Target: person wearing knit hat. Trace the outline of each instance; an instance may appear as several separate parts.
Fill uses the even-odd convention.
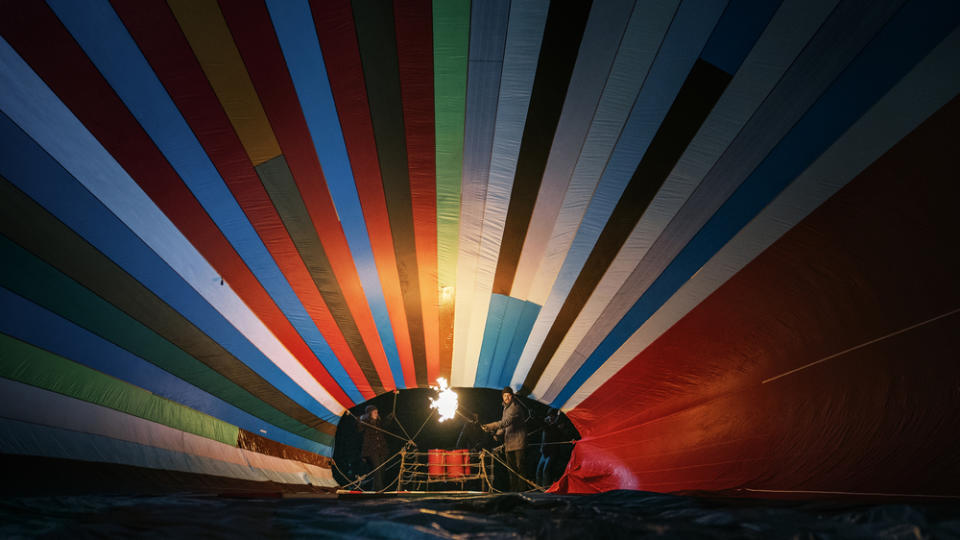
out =
[[[514,472],[522,474],[524,470],[524,453],[526,445],[526,423],[529,413],[516,397],[510,386],[504,388],[501,394],[503,405],[502,419],[498,422],[489,423],[482,426],[485,430],[494,432],[496,436],[503,438],[507,464]],[[512,491],[523,491],[524,487],[523,480],[516,474],[510,473],[510,487]]]
[[[384,488],[383,475],[383,470],[377,468],[386,460],[388,451],[385,436],[379,428],[380,422],[378,408],[371,404],[366,406],[364,415],[359,418],[358,429],[362,435],[361,452],[361,458],[366,464],[369,471],[373,471],[373,481],[372,490],[378,491]]]

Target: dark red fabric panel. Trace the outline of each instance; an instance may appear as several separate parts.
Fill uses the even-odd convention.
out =
[[[956,405],[960,386],[960,280],[960,257],[955,249],[960,223],[955,207],[960,191],[954,175],[960,164],[960,145],[953,133],[960,117],[960,97],[943,108],[727,282],[569,414],[587,440],[579,444],[561,489],[588,491],[626,487],[664,491],[731,488],[957,495],[960,411]]]
[[[352,168],[385,298],[404,375],[404,383],[409,388],[417,387],[410,337],[399,279],[393,239],[389,221],[366,90],[351,3],[347,0],[311,0],[311,7],[333,95],[341,121],[341,126]]]
[[[6,11],[18,13],[19,18],[4,18],[1,26],[3,35],[167,216],[287,348],[334,398],[346,407],[352,406],[352,402],[316,358],[220,231],[123,103],[49,8],[43,3],[27,3]]]
[[[385,389],[390,390],[395,388],[392,375],[343,232],[304,118],[300,109],[297,95],[288,71],[265,4],[257,2],[221,2],[221,9],[256,90],[310,215],[353,318]]]
[[[437,247],[436,168],[433,54],[432,4],[430,0],[394,0],[394,10],[401,95],[402,99],[414,230],[420,284],[427,377],[428,383],[433,383],[440,374],[439,357],[439,333]]]
[[[113,6],[196,136],[314,322],[361,393],[368,398],[375,396],[371,388],[298,253],[231,124],[166,3],[162,1],[113,0]]]

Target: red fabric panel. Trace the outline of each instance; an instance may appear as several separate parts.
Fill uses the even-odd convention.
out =
[[[394,0],[394,9],[398,55],[412,205],[423,321],[428,382],[433,383],[440,374],[439,357],[439,305],[437,277],[437,240],[434,89],[432,25],[432,5],[430,0]]]
[[[396,387],[371,313],[323,175],[306,122],[302,115],[297,96],[265,5],[259,2],[221,2],[221,9],[252,80],[314,225],[365,345],[385,389],[392,390]]]
[[[960,192],[954,173],[960,165],[960,147],[954,133],[960,118],[960,97],[943,108],[727,282],[569,414],[586,439],[576,449],[560,490],[592,491],[626,487],[662,491],[735,488],[958,495],[960,408],[956,407],[960,382],[960,280],[960,261],[955,248],[960,226],[955,208]],[[832,358],[780,378],[776,376],[828,357]]]
[[[113,6],[212,161],[321,333],[363,396],[370,399],[374,393],[365,377],[298,253],[231,124],[166,3],[162,1],[113,0]]]
[[[417,386],[411,345],[383,188],[357,39],[350,2],[346,0],[311,1],[311,7],[333,95],[341,121],[341,125],[374,255],[400,358],[406,386],[411,389]]]
[[[346,407],[353,406],[352,402],[316,358],[220,231],[119,98],[46,4],[33,2],[17,6],[17,10],[30,24],[5,24],[2,29],[4,36],[157,205],[231,286],[257,316],[335,399]]]

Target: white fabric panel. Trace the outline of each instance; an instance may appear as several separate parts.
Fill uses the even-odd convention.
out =
[[[84,445],[78,453],[58,453],[25,445],[8,435],[1,438],[8,441],[4,451],[12,447],[14,453],[85,460],[95,456],[102,458],[93,460],[261,481],[266,480],[287,483],[308,483],[313,485],[336,486],[330,469],[252,452],[105,407],[0,377],[0,393],[5,397],[0,402],[0,417],[30,425],[47,426],[58,431],[40,430],[48,434],[56,434],[61,430],[132,443],[121,447],[89,445],[93,439],[76,438],[75,443]],[[66,443],[58,436],[52,448],[63,448]],[[171,452],[157,453],[150,449],[163,449]]]
[[[547,246],[555,222],[599,101],[617,53],[618,47],[634,6],[633,0],[611,0],[593,4],[579,51],[549,154],[510,292],[511,297],[525,299]]]
[[[470,304],[461,306],[471,312],[470,319],[455,317],[455,328],[462,325],[466,330],[466,339],[458,343],[456,329],[452,365],[456,367],[454,386],[472,386],[475,378],[500,247],[529,101],[531,96],[549,3],[543,0],[524,0],[512,2],[506,42],[496,122],[477,262],[472,278],[461,283],[458,271],[458,288],[471,287],[473,291]],[[459,316],[461,305],[458,296],[456,311]]]
[[[638,223],[570,329],[545,370],[534,393],[550,403],[623,315],[636,302],[643,290],[621,290],[636,266],[753,114],[836,5],[838,0],[787,0],[776,13],[744,62]],[[613,310],[620,315],[599,320],[604,311]]]
[[[10,47],[4,40],[0,40],[0,88],[0,108],[160,256],[239,331],[309,394],[337,417],[345,410],[313,377],[244,303],[226,282],[220,286],[220,276],[115,160]],[[31,129],[36,126],[45,126],[45,129]]]
[[[931,115],[960,93],[960,71],[956,70],[955,52],[960,48],[960,30],[955,30],[823,154],[752,221],[712,258],[573,394],[561,409],[568,410],[575,408],[653,342],[758,255],[853,179]]]

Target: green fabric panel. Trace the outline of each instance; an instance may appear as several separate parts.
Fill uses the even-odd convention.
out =
[[[440,287],[455,286],[462,169],[470,16],[470,0],[433,0],[436,154],[438,252],[438,283]]]
[[[205,365],[95,294],[0,235],[0,258],[7,263],[0,266],[0,282],[10,290],[100,336],[172,374],[273,425],[323,444],[332,445],[333,437],[306,426],[279,412]]]
[[[0,333],[0,376],[100,405],[227,444],[237,447],[238,428],[232,425],[174,402],[159,397],[147,391]]]

